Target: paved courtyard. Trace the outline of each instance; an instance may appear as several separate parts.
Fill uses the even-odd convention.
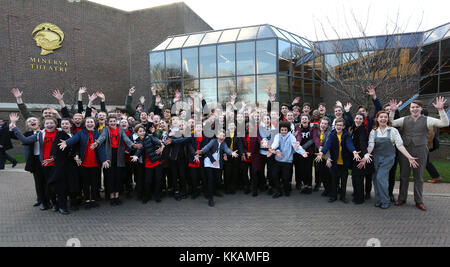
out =
[[[256,198],[241,193],[216,199],[216,207],[210,208],[204,198],[193,200],[189,199],[178,202],[171,198],[165,198],[161,204],[150,202],[145,206],[136,200],[125,200],[124,205],[117,207],[112,207],[102,200],[100,209],[82,210],[66,216],[32,207],[35,198],[34,183],[31,175],[23,171],[23,166],[18,165],[15,169],[0,170],[0,246],[65,246],[68,239],[77,237],[83,246],[209,246],[242,247],[277,246],[297,247],[302,246],[366,246],[368,239],[377,238],[383,246],[450,246],[450,184],[426,185],[425,203],[429,211],[423,212],[414,207],[412,195],[405,207],[392,207],[388,210],[375,209],[373,200],[359,206],[338,202],[330,204],[318,193],[307,196],[295,192],[289,198],[283,197],[275,200],[263,193]]]

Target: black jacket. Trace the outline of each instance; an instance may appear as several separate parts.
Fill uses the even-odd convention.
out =
[[[10,138],[9,128],[9,124],[7,123],[5,123],[0,130],[0,145],[4,146],[3,147],[3,150],[7,150],[12,149],[11,136]]]
[[[197,147],[197,143],[198,145],[197,139],[193,133],[190,141],[187,146],[188,152],[188,157],[189,163],[194,164],[194,156],[195,158]],[[203,149],[210,141],[211,139],[204,136],[203,137],[199,147],[199,150]],[[204,158],[202,154],[200,157],[201,166],[202,165],[203,167]]]
[[[162,156],[157,154],[156,151],[157,150],[161,147],[161,143],[159,139],[158,139],[152,135],[147,135],[143,141],[139,137],[136,141],[137,144],[142,144],[143,148],[136,150],[135,155],[135,156],[139,157],[139,162],[145,164],[145,161],[144,156],[148,157],[151,163],[152,162],[163,161]]]

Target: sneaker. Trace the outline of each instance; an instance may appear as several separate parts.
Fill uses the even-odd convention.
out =
[[[328,200],[329,203],[333,203],[337,201],[337,200],[338,199],[333,197]]]
[[[18,162],[16,161],[12,163],[12,167],[13,169],[16,165],[17,167]]]
[[[387,203],[383,203],[380,207],[382,209],[388,209],[390,206],[391,205]]]
[[[208,202],[209,207],[214,207],[215,205],[214,200],[210,199]]]
[[[89,202],[85,202],[84,207],[86,210],[91,208],[91,203]]]
[[[272,196],[274,199],[276,199],[282,196],[282,194],[278,192],[276,193]]]

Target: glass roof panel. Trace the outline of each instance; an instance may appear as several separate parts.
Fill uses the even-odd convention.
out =
[[[450,23],[429,31],[424,34],[424,44],[430,43],[441,39],[445,36],[448,30],[450,30]]]
[[[247,28],[242,28],[237,41],[242,40],[256,39],[256,36],[258,32],[259,27],[251,27]]]
[[[297,35],[293,34],[291,34],[298,42],[301,45],[305,47],[309,47],[308,48],[312,46],[303,38]]]
[[[161,50],[165,50],[168,45],[173,39],[174,38],[169,38],[167,39],[155,48],[154,47],[153,51]]]
[[[236,41],[237,37],[239,33],[240,29],[232,29],[228,30],[225,30],[222,35],[219,41],[220,42],[231,42]]]
[[[265,26],[261,26],[259,30],[257,38],[260,39],[265,38],[276,37],[270,28],[271,27]]]
[[[168,49],[181,48],[185,42],[186,40],[189,36],[178,36],[180,37],[175,37],[168,47],[166,48]]]
[[[199,45],[202,39],[205,34],[203,33],[198,34],[190,35],[188,39],[184,45],[184,47],[196,46]]]
[[[281,29],[279,29],[283,34],[284,35],[288,38],[288,40],[294,43],[299,44],[297,40],[293,37],[292,36],[290,33],[285,31]]]
[[[278,37],[283,39],[288,40],[287,37],[284,36],[277,28],[273,27],[272,28],[272,29],[275,33],[277,36]]]
[[[215,31],[217,32],[212,32],[206,33],[206,34],[202,42],[201,41],[201,45],[203,45],[217,43],[220,36],[222,32],[223,31]]]

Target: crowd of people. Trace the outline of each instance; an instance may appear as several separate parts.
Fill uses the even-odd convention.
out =
[[[195,199],[203,195],[212,208],[215,204],[215,197],[223,197],[222,193],[233,196],[239,190],[256,198],[262,191],[276,199],[282,196],[289,197],[293,189],[292,182],[295,178],[295,189],[307,195],[325,188],[321,194],[331,203],[339,200],[347,204],[347,180],[351,169],[354,204],[362,204],[371,197],[373,184],[377,208],[387,209],[393,204],[400,206],[406,204],[411,168],[414,176],[414,201],[420,210],[426,210],[422,197],[425,167],[429,170],[434,168],[429,160],[429,136],[436,128],[447,127],[450,123],[444,107],[447,100],[439,96],[433,104],[439,113],[440,119],[425,116],[422,101],[413,101],[410,106],[410,115],[402,118],[398,110],[402,103],[393,100],[383,106],[377,97],[375,88],[371,86],[366,89],[374,104],[374,114],[370,117],[368,107],[360,106],[353,117],[351,113],[352,104],[337,101],[332,114],[328,114],[326,105],[322,103],[314,110],[310,103],[300,105],[301,97],[296,97],[291,104],[277,104],[275,95],[269,91],[267,108],[236,100],[238,95],[232,94],[224,107],[216,106],[206,102],[201,93],[190,92],[183,103],[180,91],[176,91],[172,103],[165,103],[152,87],[148,106],[144,97],[140,97],[137,107],[132,106],[135,88],[130,88],[124,109],[106,110],[105,95],[101,92],[92,92],[87,107],[83,105],[83,95],[88,94],[85,87],[78,89],[78,112],[71,115],[64,102],[64,94],[57,90],[51,94],[60,103],[60,113],[50,107],[43,109],[41,118],[32,116],[22,100],[22,91],[16,88],[11,90],[16,100],[27,129],[24,133],[16,126],[21,115],[11,112],[8,125],[5,120],[0,120],[1,141],[11,138],[17,139],[24,145],[26,162],[25,170],[33,174],[37,198],[34,206],[44,210],[50,209],[65,215],[82,207],[86,209],[97,208],[102,196],[113,206],[121,205],[124,198],[135,198],[146,205],[151,199],[159,203],[165,197],[174,197],[178,202],[189,197]],[[400,192],[396,201],[393,193],[397,161],[400,167]],[[9,141],[8,147],[0,146],[0,164],[7,157],[6,150],[12,146]],[[92,105],[100,98],[100,111]],[[439,181],[440,175],[434,170],[434,181]]]

